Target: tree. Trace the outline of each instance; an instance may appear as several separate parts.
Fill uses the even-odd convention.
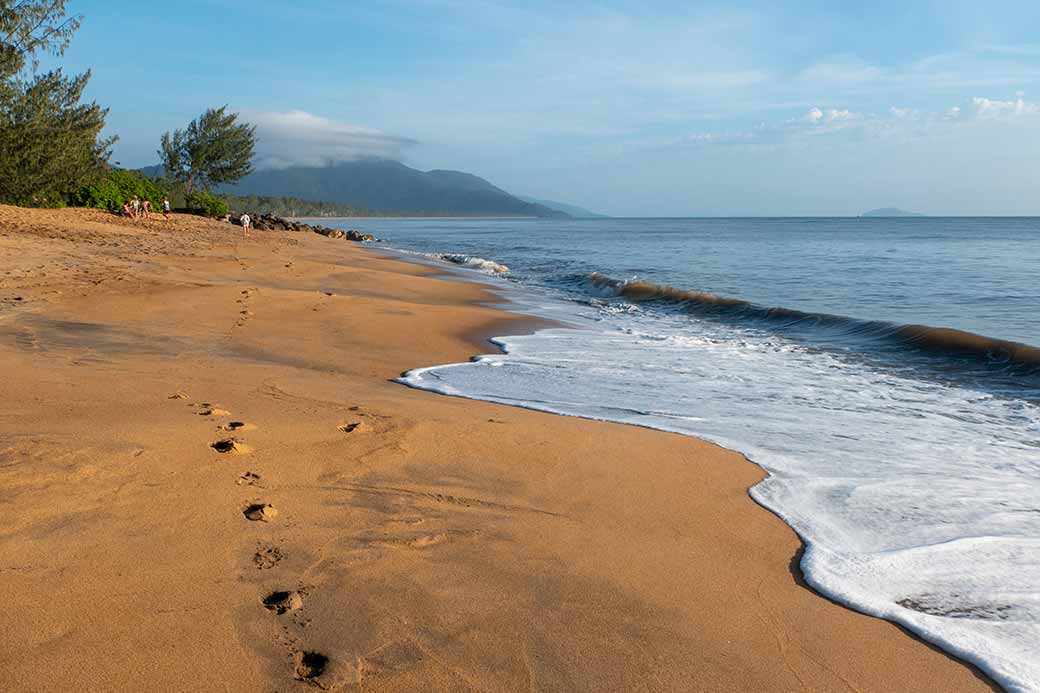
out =
[[[65,77],[60,69],[37,75],[40,52],[61,56],[81,22],[80,16],[65,17],[65,0],[0,0],[0,201],[21,204],[64,204],[66,195],[100,175],[105,168],[115,138],[99,139],[107,112],[95,103],[79,104],[83,91],[90,77],[90,72],[71,77]]]
[[[164,133],[161,139],[161,146],[158,152],[167,176],[184,185],[186,196],[190,196],[197,187],[207,191],[213,184],[232,183],[252,172],[252,160],[255,143],[255,126],[237,122],[238,114],[228,113],[225,106],[217,109],[209,109],[187,126],[185,130]]]
[[[8,79],[19,73],[25,66],[28,59],[34,72],[39,66],[37,53],[41,51],[60,56],[68,46],[74,33],[80,27],[82,16],[65,17],[65,0],[0,0],[0,79]]]
[[[41,206],[63,205],[68,194],[93,181],[104,171],[115,137],[103,139],[99,138],[107,112],[95,103],[79,104],[80,98],[90,76],[90,72],[71,78],[64,77],[60,69],[36,77],[30,82],[17,82],[0,108],[0,200],[18,204]]]

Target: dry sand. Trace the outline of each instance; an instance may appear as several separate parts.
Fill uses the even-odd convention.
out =
[[[857,614],[817,596],[798,581],[796,535],[746,494],[763,473],[740,456],[695,439],[433,395],[389,382],[407,368],[463,360],[490,347],[472,336],[494,334],[510,316],[477,303],[490,298],[480,286],[435,278],[429,269],[385,258],[348,242],[307,234],[258,234],[243,242],[236,227],[187,217],[136,223],[85,210],[37,211],[0,207],[0,586],[4,599],[0,690],[156,690],[293,691],[308,687],[383,690],[797,690],[952,691],[990,688],[976,672],[888,623]]]

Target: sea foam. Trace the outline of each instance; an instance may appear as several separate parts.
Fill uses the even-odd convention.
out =
[[[698,436],[743,453],[770,473],[750,494],[794,528],[808,545],[801,564],[807,581],[819,591],[858,610],[898,622],[924,638],[983,668],[1008,690],[1040,690],[1040,508],[1040,412],[1035,405],[871,365],[756,330],[678,315],[631,309],[630,304],[593,300],[584,304],[542,301],[536,312],[579,326],[496,340],[504,353],[479,357],[469,363],[415,369],[399,381],[423,389],[569,415],[621,422]]]
[[[434,258],[480,271],[489,274],[504,274],[509,272],[509,267],[503,264],[488,259],[461,254],[447,254],[443,253],[439,254],[428,255]]]

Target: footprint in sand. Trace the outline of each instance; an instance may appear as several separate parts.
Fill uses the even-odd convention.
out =
[[[256,286],[249,289],[241,290],[241,297],[235,302],[241,305],[240,316],[235,323],[235,327],[243,327],[254,314],[248,308],[249,299],[257,292]]]
[[[197,414],[200,416],[207,416],[218,417],[229,416],[232,412],[218,407],[206,405],[200,405]]]
[[[297,610],[303,606],[303,601],[301,595],[295,591],[275,591],[262,599],[263,606],[269,610],[275,611],[278,615]]]
[[[303,681],[316,682],[326,671],[330,662],[328,657],[320,653],[311,651],[300,651],[295,654],[295,668],[296,678]]]
[[[232,421],[217,427],[221,430],[229,432],[236,431],[255,430],[257,426],[245,422],[237,421]]]
[[[259,545],[253,557],[253,562],[259,570],[266,570],[272,568],[284,559],[285,555],[279,548],[272,546]]]
[[[248,520],[253,521],[271,522],[277,517],[278,511],[273,505],[265,503],[254,503],[249,505],[243,510],[243,514]]]
[[[227,438],[215,441],[210,444],[210,447],[217,452],[222,454],[241,455],[251,453],[252,449],[244,444],[240,441],[234,438]]]
[[[338,430],[345,433],[352,433],[359,430],[363,430],[362,426],[362,422],[352,422],[348,423],[344,423],[337,426]]]
[[[259,485],[262,479],[260,475],[251,471],[247,471],[239,476],[238,480],[235,482],[239,485],[248,485],[250,486]]]

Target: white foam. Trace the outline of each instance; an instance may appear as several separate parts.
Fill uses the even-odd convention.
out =
[[[501,276],[509,273],[510,269],[507,265],[485,258],[458,253],[435,253],[423,252],[399,248],[383,248],[389,252],[436,263],[445,262],[489,275]]]
[[[423,389],[571,415],[623,422],[694,435],[743,452],[771,474],[750,494],[789,523],[808,543],[802,564],[807,580],[822,593],[865,612],[896,621],[947,650],[979,665],[1008,690],[1040,690],[1040,515],[1040,412],[1031,404],[886,372],[759,333],[678,317],[592,308],[582,308],[586,329],[556,329],[498,340],[507,353],[479,358],[470,363],[415,369],[400,381]]]
[[[452,263],[468,267],[489,274],[504,274],[509,272],[509,267],[505,265],[489,259],[461,254],[434,254],[429,256]]]

